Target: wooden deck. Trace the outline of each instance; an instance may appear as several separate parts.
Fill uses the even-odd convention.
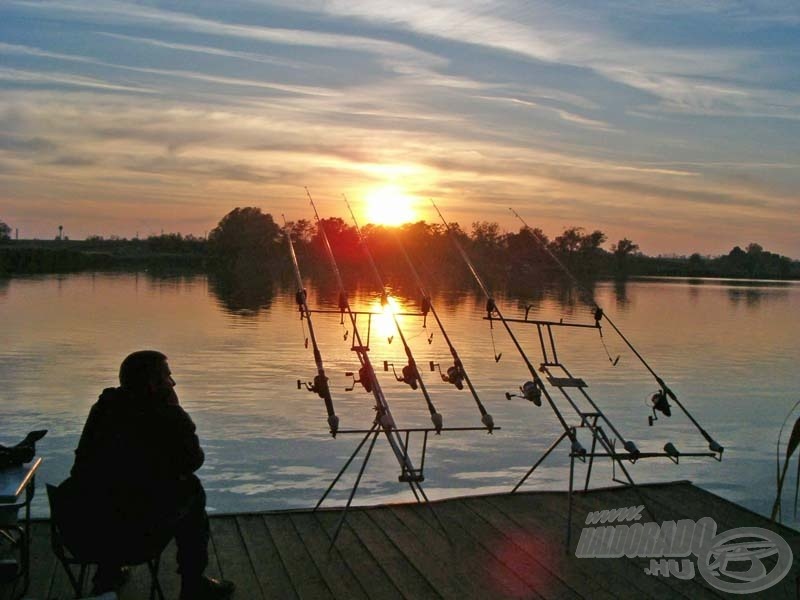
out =
[[[572,549],[565,553],[566,493],[534,492],[459,498],[432,503],[437,516],[448,532],[444,536],[429,506],[404,504],[352,509],[335,547],[329,552],[330,537],[340,514],[339,510],[270,512],[212,517],[209,574],[233,580],[237,584],[236,599],[342,598],[421,599],[426,598],[483,599],[506,598],[678,598],[741,597],[723,594],[706,583],[699,573],[690,580],[644,574],[650,559],[577,559],[574,551],[588,511],[640,505],[639,496],[631,489],[613,488],[575,495]],[[718,533],[735,527],[752,526],[775,530],[788,542],[795,556],[791,571],[778,585],[757,595],[766,598],[797,598],[800,572],[800,534],[684,482],[639,487],[657,521],[711,517],[718,523]],[[32,583],[27,598],[48,599],[72,597],[66,576],[49,549],[49,523],[42,521],[34,522]],[[149,578],[146,567],[137,567],[119,596],[124,600],[147,598]],[[162,562],[161,582],[168,598],[177,598],[179,581],[174,572],[174,543]]]

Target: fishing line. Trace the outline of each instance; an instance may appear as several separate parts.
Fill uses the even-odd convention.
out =
[[[610,363],[615,367],[619,363],[621,355],[617,355],[617,356],[614,360],[610,353],[606,344],[605,339],[602,332],[602,329],[598,328],[601,343],[605,351],[607,357]]]
[[[532,236],[541,249],[552,259],[575,285],[579,292],[583,293],[589,299],[595,310],[595,320],[598,324],[604,316],[608,323],[654,378],[664,393],[677,404],[707,442],[711,451],[717,453],[721,456],[724,448],[716,442],[691,414],[664,381],[651,367],[644,358],[610,318],[606,315],[597,303],[593,294],[581,284],[572,273],[544,243],[535,232],[514,209],[509,207],[510,212],[520,221],[527,230],[531,232]]]
[[[392,450],[407,478],[410,487],[414,490],[414,485],[419,485],[418,480],[412,480],[415,473],[420,472],[414,466],[408,455],[408,451],[404,442],[397,429],[387,401],[380,386],[378,379],[368,353],[368,347],[364,345],[357,326],[356,316],[351,309],[339,268],[324,226],[307,186],[305,189],[314,213],[317,225],[322,238],[325,249],[339,289],[339,307],[343,320],[346,312],[352,327],[353,340],[351,348],[356,354],[361,365],[358,374],[362,385],[368,393],[372,393],[375,400],[376,417],[375,422],[382,428]]]
[[[467,384],[481,416],[481,420],[490,435],[494,428],[493,418],[485,408],[478,395],[454,346],[451,341],[441,320],[431,300],[430,296],[401,239],[395,230],[394,238],[410,270],[416,281],[419,292],[422,296],[421,309],[427,320],[428,311],[432,314],[444,339],[447,344],[453,359],[453,365],[443,373],[441,367],[432,361],[428,364],[432,370],[438,366],[440,375],[443,381],[454,385],[459,389],[463,389],[463,381]],[[434,332],[427,338],[430,345],[433,340]],[[423,320],[423,328],[427,321]]]
[[[498,354],[496,349],[495,340],[493,333],[493,327],[492,320],[493,319],[489,318],[489,327],[493,353],[494,359],[496,363],[499,362],[502,356],[502,351]]]
[[[431,419],[437,434],[441,432],[443,421],[442,415],[436,409],[432,401],[422,378],[411,350],[400,326],[397,314],[390,308],[396,331],[402,342],[408,363],[402,370],[402,377],[398,379],[404,382],[414,389],[418,386],[428,407]],[[388,304],[388,296],[385,285],[374,261],[373,257],[350,204],[345,195],[342,194],[344,201],[350,213],[360,242],[381,291],[381,302],[384,306]]]
[[[469,257],[458,241],[450,225],[445,219],[432,199],[431,203],[442,221],[454,246],[459,253],[486,297],[487,301],[486,309],[490,319],[492,313],[496,313],[527,367],[533,381],[526,382],[523,387],[528,391],[524,396],[538,406],[542,404],[542,397],[544,397],[563,429],[565,435],[570,439],[573,453],[577,455],[585,455],[586,451],[580,444],[574,429],[569,426],[547,390],[542,379],[534,366],[531,362],[509,325],[496,305],[488,289],[483,282]]]
[[[304,321],[303,323],[303,317],[302,314],[300,318],[301,330],[304,340],[304,346],[307,350],[308,347],[309,341],[307,334],[306,336]]]
[[[308,348],[308,342],[310,337],[313,347],[314,358],[317,369],[317,374],[312,382],[305,382],[306,389],[319,395],[324,401],[328,416],[328,422],[331,434],[335,437],[338,430],[339,418],[335,413],[327,376],[325,371],[321,353],[316,338],[307,302],[307,293],[304,287],[294,246],[288,224],[284,215],[284,232],[291,258],[297,286],[295,298],[300,313],[301,327],[303,333],[305,347]],[[308,321],[309,337],[305,333],[304,316]],[[297,383],[298,389],[301,389],[302,382],[298,378]]]

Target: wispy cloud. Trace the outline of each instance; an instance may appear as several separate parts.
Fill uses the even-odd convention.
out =
[[[139,3],[109,0],[9,0],[0,7],[0,83],[0,181],[14,217],[33,213],[57,197],[62,213],[73,203],[83,218],[122,220],[141,197],[169,228],[169,206],[180,206],[193,223],[212,225],[230,206],[269,197],[272,212],[293,210],[298,186],[305,182],[332,198],[344,190],[356,197],[371,186],[393,182],[422,197],[437,196],[463,220],[503,219],[509,203],[535,211],[549,231],[573,223],[637,238],[640,231],[661,251],[693,234],[702,239],[711,215],[736,231],[772,229],[784,252],[800,253],[790,215],[797,215],[796,194],[800,164],[796,143],[800,113],[800,35],[794,2],[670,2],[615,0],[589,7],[575,3],[498,0],[390,1],[316,0],[309,2],[230,0],[222,13],[206,3]],[[17,28],[15,16],[38,26]]]
[[[76,75],[67,75],[53,72],[33,71],[21,70],[12,68],[0,67],[0,80],[22,83],[35,84],[41,83],[62,85],[67,86],[89,88],[108,91],[118,91],[142,93],[155,93],[155,90],[138,86],[121,85],[94,78]]]
[[[46,0],[31,2],[24,0],[11,0],[12,4],[23,6],[31,10],[78,15],[84,20],[97,23],[142,24],[191,32],[247,39],[291,46],[303,46],[341,50],[349,50],[394,56],[405,55],[419,59],[438,61],[437,57],[408,45],[368,37],[291,28],[281,28],[228,23],[180,12],[160,9],[154,7],[113,1],[95,0],[78,3],[59,0]]]
[[[476,96],[485,100],[511,104],[538,110],[541,111],[549,111],[556,115],[563,120],[576,125],[607,132],[612,132],[617,130],[606,122],[586,117],[564,109],[544,105],[533,101],[515,97],[495,96],[485,96]]]
[[[366,3],[336,0],[315,5],[331,14],[356,18],[462,44],[479,45],[493,50],[510,52],[540,61],[590,69],[608,79],[654,95],[664,100],[660,110],[671,109],[707,115],[719,103],[748,115],[759,98],[757,86],[740,84],[741,78],[750,76],[754,84],[758,79],[758,65],[769,58],[766,50],[714,46],[706,43],[676,47],[653,44],[646,40],[637,42],[619,35],[610,24],[615,15],[625,10],[623,6],[612,6],[596,11],[574,11],[553,5],[510,2],[486,4],[482,2],[446,2],[433,4],[420,0],[397,3],[386,0]],[[796,107],[796,94],[773,91],[771,101],[761,113],[779,117],[789,116],[780,106],[785,103]],[[797,16],[797,9],[788,6],[774,14],[776,19]],[[781,54],[773,51],[773,59],[780,60]],[[724,15],[726,11],[718,7],[714,11]],[[657,5],[647,4],[641,12]]]
[[[144,45],[184,52],[188,52],[229,58],[257,63],[296,68],[318,68],[318,65],[308,62],[284,59],[262,53],[236,51],[212,46],[169,42],[151,38],[126,35],[122,34],[105,32],[96,32],[97,35]]]

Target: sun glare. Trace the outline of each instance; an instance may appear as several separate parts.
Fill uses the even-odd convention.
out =
[[[365,196],[365,215],[368,222],[378,225],[395,226],[415,220],[416,215],[411,197],[407,195],[401,187],[393,184],[388,184],[368,192]]]
[[[372,330],[379,338],[389,338],[394,336],[397,331],[394,321],[393,314],[403,312],[404,308],[401,303],[392,296],[388,296],[386,305],[382,305],[380,299],[375,299],[370,306],[370,310],[374,313],[372,317]]]

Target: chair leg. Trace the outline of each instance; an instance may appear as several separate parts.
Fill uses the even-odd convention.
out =
[[[165,600],[164,594],[159,581],[159,573],[161,554],[160,554],[153,559],[147,562],[148,567],[151,575],[151,579],[150,600],[154,600],[156,597],[160,600]]]
[[[71,570],[65,564],[65,568],[67,571],[76,593],[75,598],[82,598],[89,566],[87,563],[81,563],[79,569],[79,574],[77,580],[74,577]]]

